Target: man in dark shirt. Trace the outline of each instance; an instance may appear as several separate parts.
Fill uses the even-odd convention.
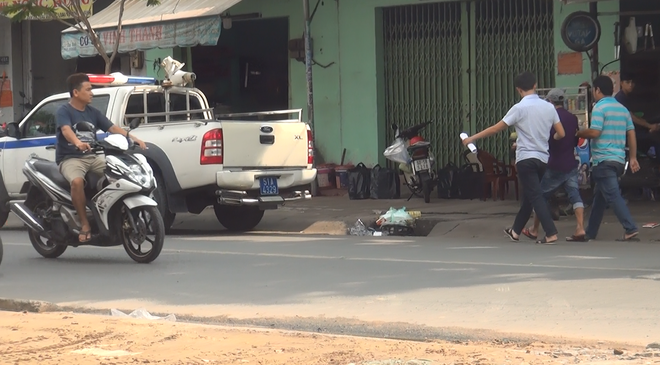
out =
[[[579,191],[578,178],[578,162],[575,156],[575,148],[578,143],[578,139],[575,135],[579,129],[578,118],[563,107],[565,99],[565,92],[560,89],[553,89],[546,95],[546,100],[554,105],[566,134],[565,138],[559,140],[549,139],[549,158],[547,168],[541,183],[545,198],[549,199],[556,190],[563,186],[574,209],[577,225],[575,232],[571,237],[567,237],[567,241],[583,241],[585,236],[584,221],[584,205]],[[539,219],[535,216],[533,228],[523,230],[523,234],[532,239],[536,240],[540,223]],[[554,134],[554,126],[550,134]]]
[[[621,90],[615,95],[615,99],[621,104],[629,110],[635,127],[635,131],[638,143],[638,150],[639,150],[645,153],[653,146],[656,152],[656,159],[660,151],[660,124],[650,124],[644,119],[635,115],[635,110],[633,110],[633,103],[634,99],[631,95],[635,87],[635,83],[631,74],[623,72],[620,74]]]
[[[71,97],[68,103],[60,107],[56,113],[56,122],[57,126],[56,137],[56,161],[63,176],[71,185],[72,202],[77,212],[82,226],[79,235],[79,242],[88,242],[91,238],[91,228],[86,215],[86,199],[84,191],[85,177],[88,172],[103,176],[105,168],[105,157],[94,154],[84,154],[91,148],[88,143],[80,141],[73,130],[73,126],[80,122],[89,122],[99,129],[108,132],[126,136],[127,132],[114,124],[98,110],[89,105],[93,99],[92,86],[87,75],[82,73],[77,73],[68,77],[67,82],[69,92]],[[130,137],[143,149],[147,148],[145,143],[134,136]]]

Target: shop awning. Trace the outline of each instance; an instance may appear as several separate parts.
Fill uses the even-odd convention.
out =
[[[127,0],[125,4],[120,41],[119,52],[123,53],[138,50],[144,50],[156,48],[189,47],[199,45],[216,45],[221,31],[221,14],[242,0],[197,0],[191,1],[169,0],[162,0],[160,5],[147,8],[145,0]],[[100,38],[109,53],[116,42],[115,35],[119,11],[119,2],[113,2],[110,6],[89,18],[89,22]],[[61,53],[64,59],[96,56],[98,52],[88,39],[87,35],[73,27],[62,30],[61,42],[62,40]]]
[[[584,3],[594,2],[603,1],[610,1],[608,0],[558,0],[561,2],[565,4]]]

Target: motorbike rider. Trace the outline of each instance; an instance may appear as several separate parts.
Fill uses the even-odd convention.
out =
[[[84,191],[85,177],[88,172],[103,176],[105,168],[105,157],[95,154],[84,154],[91,149],[89,144],[79,140],[72,128],[76,124],[80,122],[88,122],[105,132],[127,136],[127,132],[114,124],[101,112],[90,105],[93,99],[92,86],[88,76],[82,72],[70,75],[67,79],[67,85],[70,96],[69,103],[62,105],[56,112],[56,161],[63,176],[71,184],[71,192],[72,202],[77,212],[82,226],[79,236],[79,242],[88,242],[91,238],[91,227],[86,215],[86,199]],[[134,142],[138,144],[142,149],[146,149],[145,143],[136,137],[131,136]]]

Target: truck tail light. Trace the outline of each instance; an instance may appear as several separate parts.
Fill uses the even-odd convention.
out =
[[[222,129],[214,129],[205,133],[203,137],[202,142],[200,158],[200,165],[217,164],[223,164],[223,136]]]
[[[314,162],[314,143],[312,131],[309,129],[307,130],[308,150],[308,165],[312,165]]]

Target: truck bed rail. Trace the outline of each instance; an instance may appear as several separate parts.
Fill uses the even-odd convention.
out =
[[[257,118],[253,121],[261,121],[266,119],[263,117],[268,117],[280,115],[296,115],[298,116],[291,119],[281,120],[277,121],[284,122],[302,122],[302,109],[289,109],[287,110],[266,111],[239,113],[219,114],[215,116],[217,120],[241,118],[241,119],[245,120],[248,118]]]

